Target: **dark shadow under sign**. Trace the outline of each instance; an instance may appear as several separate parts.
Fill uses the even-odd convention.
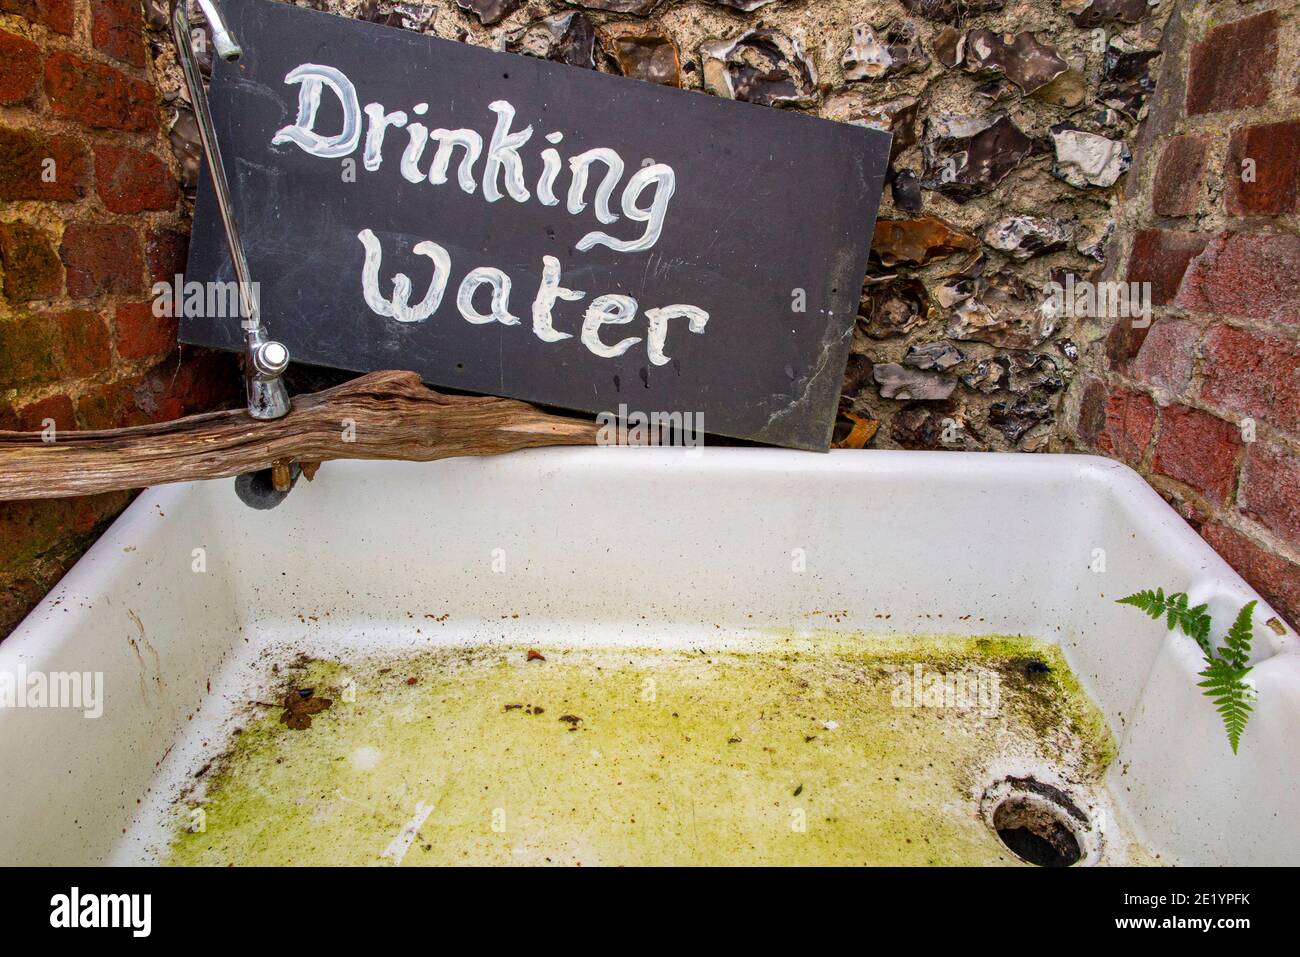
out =
[[[259,0],[227,0],[225,6],[244,57],[215,67],[211,101],[239,222],[269,333],[289,346],[296,360],[360,371],[412,369],[431,384],[593,412],[694,413],[707,432],[802,448],[828,448],[891,139],[882,132],[663,87]],[[234,280],[207,176],[202,183],[186,281]],[[199,312],[181,319],[182,342],[235,349],[243,342],[238,319]]]

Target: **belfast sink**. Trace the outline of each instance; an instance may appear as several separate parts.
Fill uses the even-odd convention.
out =
[[[1255,611],[1255,712],[1234,756],[1211,704],[1195,685],[1202,662],[1194,643],[1114,600],[1156,585],[1208,603],[1219,633],[1254,592],[1130,469],[1099,457],[1046,455],[591,448],[544,450],[431,464],[332,462],[270,512],[245,508],[228,480],[147,489],[0,648],[0,674],[49,683],[83,675],[82,701],[0,709],[0,859],[10,864],[250,863],[239,849],[284,840],[320,851],[302,862],[405,863],[448,861],[636,863],[672,860],[955,863],[1033,860],[998,837],[1040,811],[1075,832],[1078,863],[1293,864],[1299,862],[1300,647],[1290,627],[1261,600]],[[924,781],[872,765],[891,759],[880,739],[910,724],[885,708],[899,681],[949,667],[980,675],[1056,673],[1096,717],[1092,780],[1060,749],[1021,747],[1003,733],[1021,711],[1004,684],[1001,718],[986,698],[948,714],[926,734],[979,742],[928,819],[907,817]],[[251,814],[297,814],[315,837],[272,833],[264,820],[238,835],[230,818],[237,805]],[[1046,742],[1082,713],[1080,702],[1040,696],[1036,731]],[[620,677],[651,713],[602,708],[585,690]],[[327,833],[366,800],[373,838],[354,822],[346,848]],[[892,815],[872,841],[898,845],[878,859],[859,855],[855,837]],[[715,766],[686,765],[685,741],[716,748]],[[277,765],[331,776],[315,790],[274,770]],[[615,788],[665,795],[628,810]],[[514,780],[528,779],[528,806],[508,810]],[[919,857],[907,850],[942,833],[950,846]],[[328,711],[285,702],[285,694],[321,698],[333,699]],[[545,810],[558,792],[568,818],[563,828]],[[399,770],[427,742],[429,767]],[[369,785],[377,766],[390,768],[387,791]],[[494,793],[479,809],[468,780]],[[770,816],[781,838],[755,838]],[[278,751],[308,741],[319,755]],[[382,686],[388,711],[364,695]],[[765,692],[790,688],[788,707]],[[472,726],[453,716],[482,707]],[[652,759],[633,750],[658,741]],[[582,794],[563,792],[578,775]]]

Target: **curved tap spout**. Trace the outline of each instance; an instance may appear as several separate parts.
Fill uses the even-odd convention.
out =
[[[260,308],[232,207],[229,188],[206,94],[194,54],[191,28],[186,0],[174,0],[171,22],[172,34],[195,115],[205,156],[237,281],[245,340],[244,366],[248,411],[251,417],[267,420],[282,418],[290,409],[290,402],[281,374],[288,363],[288,350],[282,344],[270,341],[261,319]],[[218,56],[227,61],[237,60],[243,53],[226,24],[215,0],[196,0],[209,24]]]

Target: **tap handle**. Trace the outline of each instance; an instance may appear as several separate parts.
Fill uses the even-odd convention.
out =
[[[281,343],[277,341],[265,341],[257,344],[253,350],[252,357],[253,366],[258,374],[267,377],[275,377],[281,375],[286,369],[289,364],[290,356],[288,349]]]
[[[238,60],[242,55],[242,50],[230,32],[213,0],[197,0],[198,5],[202,11],[211,31],[217,54],[224,60],[230,62]]]

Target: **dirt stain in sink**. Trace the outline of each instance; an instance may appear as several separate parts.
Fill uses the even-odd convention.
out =
[[[1102,717],[1076,684],[1057,648],[1024,637],[889,639],[832,634],[808,642],[773,634],[765,644],[691,650],[540,648],[529,662],[529,647],[473,646],[390,659],[309,662],[292,679],[335,701],[303,730],[289,729],[272,709],[253,707],[223,753],[174,809],[178,830],[166,858],[173,864],[1008,864],[1017,862],[979,815],[978,798],[992,767],[1010,758],[1050,765],[1083,789],[1096,788],[1115,751]],[[202,830],[188,830],[201,807]]]

